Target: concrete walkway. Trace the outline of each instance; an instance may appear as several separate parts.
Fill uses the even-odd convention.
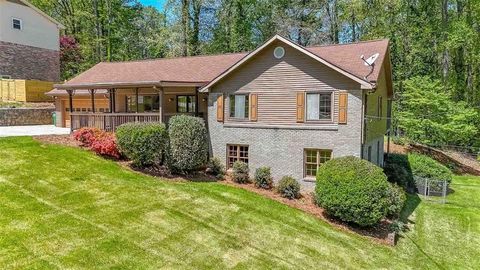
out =
[[[21,136],[47,135],[55,135],[70,134],[70,128],[64,128],[56,127],[52,125],[32,125],[28,126],[0,126],[0,137]]]

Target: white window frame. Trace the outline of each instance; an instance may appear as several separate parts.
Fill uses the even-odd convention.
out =
[[[332,91],[309,91],[305,92],[305,98],[304,102],[305,106],[305,121],[308,122],[333,122],[334,108],[334,102],[335,104],[334,96],[334,92]],[[308,119],[308,104],[307,102],[309,93],[310,94],[318,94],[322,95],[322,94],[326,95],[329,94],[330,96],[330,118],[328,119]]]
[[[250,94],[248,93],[240,93],[238,94],[229,94],[228,97],[228,115],[229,119],[241,121],[248,121],[250,118],[250,100]],[[238,117],[232,116],[231,103],[232,102],[231,98],[237,96],[245,96],[245,109],[244,107],[245,113],[245,117]],[[248,99],[248,103],[247,101]]]
[[[22,19],[18,18],[12,17],[12,21],[11,19],[12,25],[11,23],[12,29],[17,30],[18,30],[22,31],[23,29],[23,23]],[[20,24],[20,29],[15,28],[14,25],[14,21],[17,20],[18,20]]]

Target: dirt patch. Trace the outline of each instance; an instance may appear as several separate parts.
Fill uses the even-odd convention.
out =
[[[302,193],[300,199],[291,200],[283,197],[273,189],[269,190],[262,189],[255,187],[253,183],[245,184],[239,184],[234,182],[228,178],[221,182],[223,184],[240,188],[247,190],[295,208],[305,212],[325,221],[339,229],[352,232],[365,236],[374,241],[383,244],[394,245],[390,238],[389,234],[391,233],[390,227],[391,221],[386,219],[382,220],[378,225],[368,228],[364,228],[343,222],[333,218],[325,213],[324,209],[316,205],[313,192],[306,193]]]
[[[43,143],[54,144],[69,146],[74,147],[79,147],[81,146],[80,142],[77,141],[73,139],[71,135],[41,135],[37,136],[33,136],[34,139],[38,141]]]

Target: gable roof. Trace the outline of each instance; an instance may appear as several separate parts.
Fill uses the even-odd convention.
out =
[[[339,45],[332,45],[312,47],[303,47],[291,41],[280,36],[275,36],[257,49],[249,53],[237,53],[217,55],[169,58],[122,62],[102,62],[63,84],[55,85],[58,89],[91,89],[125,87],[158,86],[165,86],[173,84],[179,84],[203,87],[202,91],[207,91],[208,88],[220,80],[230,72],[252,57],[262,49],[275,40],[280,40],[286,43],[327,66],[361,84],[363,88],[370,89],[374,88],[377,80],[380,75],[382,64],[388,53],[388,40],[380,40]],[[380,53],[372,74],[365,80],[364,76],[370,72],[370,67],[365,66],[363,60],[359,58],[362,54],[368,57],[376,52]]]
[[[45,13],[41,10],[26,0],[16,0],[16,1],[29,7],[47,19],[53,23],[57,25],[57,27],[61,29],[65,29],[65,26]]]

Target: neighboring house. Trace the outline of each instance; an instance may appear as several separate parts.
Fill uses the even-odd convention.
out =
[[[9,100],[26,101],[41,101],[45,99],[44,92],[48,91],[52,89],[53,82],[58,82],[60,78],[59,39],[59,31],[64,28],[61,24],[38,9],[27,1],[23,0],[0,0],[0,79],[5,79],[0,82],[0,98]]]
[[[270,166],[275,180],[287,174],[301,180],[303,186],[312,186],[317,168],[324,162],[334,157],[350,155],[361,157],[381,166],[383,162],[384,135],[387,131],[387,117],[390,111],[393,92],[388,39],[350,44],[304,48],[280,36],[275,36],[253,52],[233,54],[99,64],[64,84],[58,85],[49,94],[57,97],[58,125],[70,125],[72,129],[88,126],[94,126],[113,131],[119,124],[130,121],[167,121],[172,115],[179,114],[197,115],[206,119],[209,133],[211,154],[223,161],[229,168],[236,159],[247,162],[252,172],[259,166]],[[368,57],[376,53],[380,54],[373,67],[365,65],[361,55]]]

